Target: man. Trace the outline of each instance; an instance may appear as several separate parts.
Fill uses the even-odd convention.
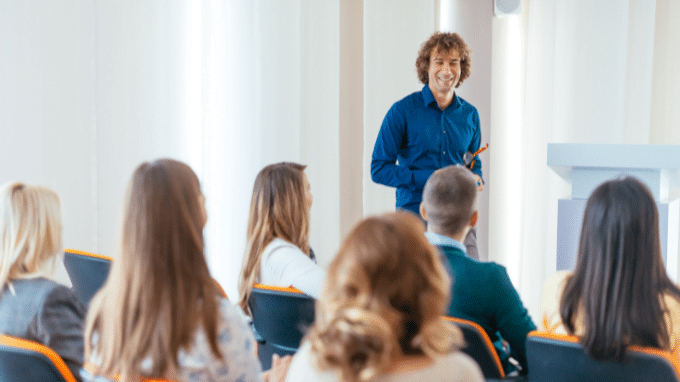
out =
[[[527,371],[525,344],[527,334],[536,328],[509,278],[505,268],[495,263],[480,262],[465,255],[466,248],[461,242],[470,228],[476,224],[478,213],[476,209],[477,190],[476,179],[468,169],[454,165],[436,171],[426,183],[420,208],[421,216],[428,222],[427,235],[430,242],[439,247],[454,281],[452,300],[446,315],[474,321],[484,328],[495,346],[507,373],[515,369],[507,357],[513,357],[523,369],[522,374]],[[500,340],[505,340],[509,345],[509,354],[502,345]]]
[[[480,148],[481,136],[479,116],[476,108],[455,94],[455,89],[471,74],[470,53],[466,44],[458,34],[436,32],[422,45],[416,63],[419,80],[424,84],[422,90],[411,94],[394,104],[385,116],[374,147],[371,165],[371,175],[374,182],[396,188],[396,209],[405,209],[417,214],[422,197],[422,191],[426,181],[435,170],[453,164],[464,163],[463,157],[466,152],[474,153]],[[480,192],[483,188],[481,161],[475,157],[475,164],[472,169]],[[468,239],[472,257],[478,258],[476,251],[476,234],[473,228]]]

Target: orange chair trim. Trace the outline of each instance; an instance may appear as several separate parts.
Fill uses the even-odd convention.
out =
[[[110,257],[87,252],[73,249],[65,249],[64,252],[87,256],[98,258],[106,260],[112,261],[114,260]]]
[[[50,348],[39,343],[19,338],[4,335],[0,335],[0,344],[7,346],[29,350],[45,355],[55,366],[67,382],[76,382],[76,380],[68,367],[60,356]]]
[[[442,317],[448,321],[456,323],[461,323],[469,325],[475,328],[480,334],[484,342],[491,353],[498,370],[499,370],[502,379],[505,377],[505,373],[498,355],[493,344],[485,330],[478,324],[472,321],[455,317],[447,316]]]
[[[218,290],[221,296],[228,300],[228,297],[226,293],[222,287],[217,280],[213,278],[214,283]]]
[[[283,287],[273,286],[261,284],[254,284],[252,288],[256,288],[266,290],[277,291],[295,293],[304,294],[299,289],[292,287]]]
[[[666,359],[673,367],[679,379],[680,379],[680,359],[672,355],[670,352],[659,349],[646,347],[632,346],[628,348],[633,351],[650,354]]]
[[[548,331],[541,331],[536,330],[529,332],[528,337],[539,337],[549,339],[559,340],[568,342],[573,343],[578,343],[579,339],[577,336],[553,333]]]
[[[635,346],[630,346],[628,349],[632,351],[654,355],[666,359],[671,364],[680,379],[680,360],[673,356],[670,352],[655,348]],[[543,338],[563,341],[573,343],[578,343],[580,339],[576,336],[559,334],[543,331],[533,331],[528,334],[528,337],[539,337]]]

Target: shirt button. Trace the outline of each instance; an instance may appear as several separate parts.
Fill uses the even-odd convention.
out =
[[[446,131],[444,129],[443,134],[446,134]]]
[[[441,153],[445,155],[447,153],[444,151]]]

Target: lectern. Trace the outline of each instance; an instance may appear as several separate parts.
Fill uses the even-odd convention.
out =
[[[627,175],[635,176],[645,183],[651,190],[659,210],[659,227],[662,253],[669,277],[677,283],[678,277],[678,236],[680,224],[680,203],[677,199],[669,200],[668,195],[669,188],[680,186],[680,146],[665,145],[595,144],[553,143],[548,145],[547,166],[572,185],[571,198],[558,200],[557,248],[556,261],[556,270],[573,269],[576,259],[580,230],[587,198],[596,187],[605,181]]]

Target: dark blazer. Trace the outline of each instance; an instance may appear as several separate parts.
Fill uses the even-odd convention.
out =
[[[527,334],[536,328],[523,304],[508,275],[504,266],[491,262],[481,262],[466,256],[460,249],[449,246],[439,246],[445,259],[450,267],[446,267],[451,274],[453,281],[451,301],[447,314],[451,316],[471,320],[482,326],[494,343],[504,367],[507,372],[514,370],[507,360],[509,356],[517,360],[523,368],[522,373],[526,373],[527,367],[525,346]],[[510,344],[510,355],[505,351],[499,342],[502,338]]]
[[[15,293],[13,294],[7,286],[0,292],[0,333],[37,342],[49,347],[53,350],[62,358],[77,380],[81,380],[79,371],[83,364],[84,343],[83,338],[83,324],[86,313],[86,309],[69,288],[53,281],[43,278],[18,279],[11,282]]]

